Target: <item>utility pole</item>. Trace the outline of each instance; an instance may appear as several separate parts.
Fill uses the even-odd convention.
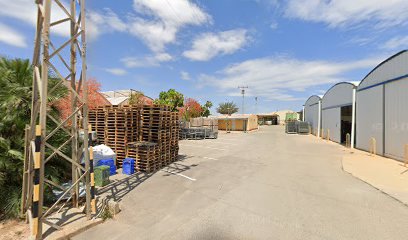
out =
[[[243,98],[242,101],[242,114],[246,113],[244,112],[245,98],[245,89],[247,89],[250,87],[246,86],[238,86],[239,89],[241,89],[241,93]]]
[[[255,114],[258,114],[258,109],[257,105],[258,101],[258,97],[255,97]]]
[[[91,219],[91,214],[96,214],[93,174],[93,164],[90,158],[88,136],[90,138],[88,126],[88,98],[86,68],[86,33],[85,0],[36,0],[37,11],[37,22],[32,63],[34,71],[33,76],[31,118],[30,124],[26,129],[23,181],[22,193],[21,214],[26,216],[30,223],[31,235],[30,239],[43,239],[43,224],[47,224],[52,228],[59,230],[61,227],[47,219],[60,205],[65,198],[72,199],[72,207],[80,208],[79,193],[80,184],[85,187],[85,211],[87,219]],[[50,113],[49,108],[50,103],[49,96],[59,88],[66,88],[70,97],[70,115],[63,119],[57,118]],[[48,174],[47,164],[50,160],[61,161],[67,161],[71,166],[72,185],[67,188],[62,187],[59,183],[47,178]],[[44,202],[45,185],[64,190],[58,199],[45,209]],[[64,43],[54,42],[55,27],[66,27],[66,31],[71,34],[64,39]],[[57,144],[50,139],[58,133],[64,133],[64,143]],[[54,21],[50,17],[58,10],[64,12],[64,18]],[[49,84],[50,80],[58,82],[54,85]],[[82,155],[85,165],[80,164]],[[84,137],[80,139],[80,132]],[[67,151],[68,147],[72,151]]]

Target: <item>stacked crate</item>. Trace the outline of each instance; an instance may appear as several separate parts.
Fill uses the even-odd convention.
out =
[[[171,163],[170,159],[170,155],[171,147],[170,149],[171,133],[171,113],[172,112],[167,109],[162,111],[161,110],[161,114],[160,118],[162,123],[161,130],[159,134],[159,139],[158,143],[160,150],[160,158],[161,164],[162,166],[166,166],[170,164]]]
[[[135,170],[138,171],[149,172],[153,172],[158,170],[162,167],[159,164],[159,150],[156,143],[148,142],[133,142],[128,144],[127,153],[127,157],[135,159]]]
[[[105,141],[106,145],[110,147],[116,154],[116,165],[119,166],[121,165],[121,162],[124,158],[126,154],[125,149],[125,145],[127,140],[126,121],[126,116],[125,112],[121,109],[115,108],[109,108],[106,112],[106,137]]]
[[[170,115],[169,107],[165,106],[143,106],[140,111],[141,111],[141,132],[139,140],[143,142],[148,142],[157,143],[158,153],[157,166],[162,167],[168,164],[166,160],[167,156],[167,152],[169,151],[167,144],[169,137],[169,133],[167,129],[170,123],[169,113]]]
[[[104,139],[104,143],[111,148],[116,153],[117,157],[116,165],[120,168],[125,157],[130,157],[135,159],[135,169],[138,171],[153,172],[177,160],[179,146],[178,148],[179,128],[178,113],[171,112],[169,106],[160,106],[156,105],[152,106],[145,105],[141,106],[107,107],[94,109],[90,111],[90,120],[91,124],[95,124],[95,129],[99,129],[98,126],[103,126],[104,132],[102,139]],[[97,119],[99,111],[103,113],[104,118]]]
[[[128,143],[137,140],[138,136],[138,121],[139,117],[137,108],[106,108],[106,137],[105,141],[106,145],[110,147],[116,154],[116,165],[120,167],[122,166],[122,162],[126,156],[126,147]]]
[[[104,144],[105,142],[105,117],[106,119],[105,112],[105,107],[101,106],[94,109],[91,109],[89,113],[89,124],[91,124],[92,128],[92,130],[96,132],[98,142],[101,144]]]
[[[171,134],[170,147],[170,161],[173,162],[177,161],[178,154],[179,148],[178,144],[180,132],[179,116],[177,112],[172,112],[171,115],[171,126],[170,130]]]

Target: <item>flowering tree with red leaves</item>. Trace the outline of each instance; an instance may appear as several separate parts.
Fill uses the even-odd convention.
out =
[[[100,106],[110,105],[109,101],[103,96],[99,93],[101,86],[101,85],[96,79],[92,78],[88,79],[87,86],[88,84],[87,90],[88,88],[88,103],[89,109],[92,109],[97,107]],[[60,114],[61,119],[65,119],[72,113],[71,104],[71,94],[68,92],[67,96],[63,98],[58,100],[53,104],[58,110]],[[80,96],[82,96],[83,92],[80,92]],[[80,104],[79,102],[78,105]]]
[[[187,98],[184,102],[184,106],[180,108],[179,109],[179,116],[184,119],[188,121],[191,118],[200,117],[203,111],[202,107],[201,106],[195,99],[191,98]]]

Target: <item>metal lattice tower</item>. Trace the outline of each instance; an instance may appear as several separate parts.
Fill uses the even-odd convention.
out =
[[[37,24],[33,60],[32,64],[34,69],[32,91],[32,104],[30,125],[26,130],[26,142],[22,197],[22,213],[26,215],[31,225],[32,237],[42,239],[42,228],[43,222],[59,230],[59,226],[48,221],[47,217],[55,211],[56,207],[66,195],[71,197],[73,207],[79,208],[79,187],[81,182],[85,188],[86,204],[85,210],[88,220],[96,210],[93,178],[92,155],[88,149],[88,98],[86,78],[86,37],[85,0],[70,0],[66,1],[54,0],[36,0],[37,10]],[[67,161],[72,167],[72,186],[66,189],[46,177],[46,167],[49,160]],[[64,119],[60,119],[50,114],[50,102],[49,97],[51,93],[64,86],[69,91],[70,101],[70,115]],[[59,199],[50,206],[47,210],[43,212],[45,184],[64,191]],[[50,139],[62,131],[67,140],[59,146],[53,146]],[[85,161],[85,167],[80,163],[81,155]],[[80,132],[84,134],[83,141],[80,140]],[[51,84],[51,78],[57,84]],[[57,16],[61,19],[53,19]]]
[[[246,86],[238,86],[239,89],[241,89],[242,99],[242,114],[245,114],[244,108],[245,106],[245,89],[247,89],[250,87]]]

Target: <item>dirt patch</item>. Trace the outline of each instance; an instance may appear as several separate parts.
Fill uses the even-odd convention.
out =
[[[4,221],[0,222],[0,240],[7,240],[24,239],[28,239],[30,233],[29,226],[29,225],[22,221],[12,220],[6,220],[8,221]]]

